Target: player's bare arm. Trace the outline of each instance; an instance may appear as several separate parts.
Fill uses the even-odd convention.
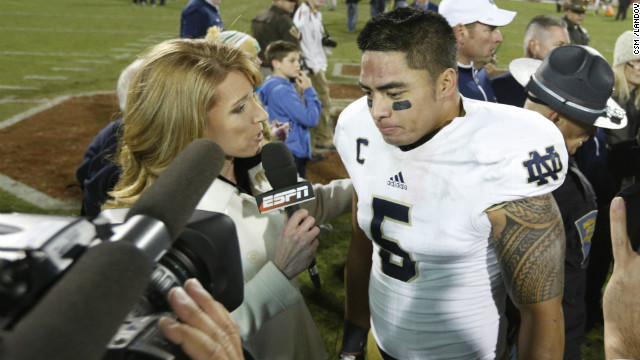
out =
[[[555,359],[562,358],[564,346],[564,324],[561,304],[564,281],[564,262],[565,246],[564,229],[559,210],[551,194],[509,202],[495,210],[487,211],[491,223],[496,252],[508,293],[521,314],[521,326],[519,336],[518,355],[519,359]]]
[[[373,247],[371,241],[358,225],[357,216],[357,204],[358,198],[355,190],[353,194],[352,213],[352,221],[353,227],[352,236],[345,269],[345,292],[346,300],[345,309],[345,319],[355,325],[365,328],[369,328],[370,324],[368,319],[370,318],[368,293],[369,279],[372,263],[372,257]]]
[[[357,224],[357,195],[354,189],[352,207],[352,237],[345,267],[345,321],[342,346],[340,352],[340,359],[347,358],[354,358],[359,359],[363,358],[367,340],[368,330],[370,326],[370,315],[368,289],[369,285],[369,279],[372,263],[372,255],[373,247],[371,242]]]

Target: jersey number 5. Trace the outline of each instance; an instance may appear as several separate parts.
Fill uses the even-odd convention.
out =
[[[370,228],[371,233],[374,240],[381,248],[379,254],[382,264],[382,272],[388,276],[404,282],[410,282],[417,276],[417,269],[416,262],[412,260],[410,254],[403,250],[396,240],[384,236],[382,232],[382,226],[385,220],[389,220],[403,224],[410,225],[410,207],[374,196],[372,201],[373,215]]]

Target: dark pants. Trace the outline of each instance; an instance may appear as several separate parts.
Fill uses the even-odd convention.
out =
[[[584,340],[586,317],[585,295],[586,279],[586,271],[581,270],[579,271],[565,271],[565,281],[562,305],[565,323],[565,337],[564,360],[582,360],[581,346]]]
[[[585,298],[587,310],[587,326],[591,327],[594,326],[603,325],[602,295],[602,288],[606,282],[612,260],[613,260],[610,233],[609,206],[604,206],[599,208],[595,229],[591,244],[591,248],[589,254],[589,261],[586,278],[587,277]]]
[[[293,155],[295,165],[296,165],[297,170],[300,177],[305,178],[306,176],[306,165],[309,159],[303,158],[298,158],[297,156]]]
[[[630,0],[620,0],[619,2],[618,11],[615,19],[618,20],[620,17],[620,20],[625,20],[628,7],[630,6]]]

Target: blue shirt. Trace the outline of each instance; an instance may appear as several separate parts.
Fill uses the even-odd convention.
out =
[[[321,105],[316,92],[312,86],[304,90],[304,103],[300,96],[291,82],[284,78],[276,76],[270,76],[265,81],[259,93],[259,97],[266,109],[269,115],[269,121],[289,122],[291,130],[285,143],[290,150],[296,157],[306,159],[311,158],[311,145],[309,128],[317,126],[320,117]]]
[[[458,64],[458,70],[459,74],[458,81],[459,90],[462,95],[468,98],[484,101],[496,102],[495,96],[493,90],[490,79],[484,68],[476,71],[470,66],[468,67]]]
[[[218,7],[204,0],[190,0],[183,10],[181,16],[181,21],[180,38],[204,38],[209,27],[216,26],[221,27],[224,32],[225,29],[221,19]]]

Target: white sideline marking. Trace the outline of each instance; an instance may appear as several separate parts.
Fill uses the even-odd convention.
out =
[[[23,79],[28,80],[34,79],[37,80],[66,80],[69,78],[65,76],[53,76],[35,75],[27,75],[23,77]]]
[[[137,52],[141,51],[139,49],[125,48],[111,48],[110,50],[113,52]]]
[[[80,208],[80,202],[76,201],[64,201],[55,199],[39,191],[0,173],[0,188],[23,200],[43,209],[51,210],[58,209],[63,209],[68,210]]]
[[[63,71],[82,72],[86,72],[91,71],[91,68],[71,67],[52,67],[51,70],[56,71]]]
[[[81,63],[96,64],[108,64],[111,62],[108,60],[99,60],[81,59],[75,59],[77,60],[73,60],[77,63]]]
[[[17,90],[38,90],[41,88],[37,87],[25,87],[21,86],[5,85],[1,85],[0,83],[0,89]]]
[[[48,57],[52,56],[71,57],[104,57],[107,55],[101,54],[96,54],[84,53],[72,52],[68,53],[62,52],[38,52],[16,51],[0,51],[0,55],[14,55],[37,56],[44,56]]]
[[[115,91],[96,91],[98,92],[93,92],[78,94],[61,96],[47,101],[41,105],[37,106],[19,114],[12,116],[12,117],[0,122],[0,129],[2,129],[12,125],[29,117],[55,106],[64,101],[74,97],[78,97],[98,95],[107,94],[113,94]]]

